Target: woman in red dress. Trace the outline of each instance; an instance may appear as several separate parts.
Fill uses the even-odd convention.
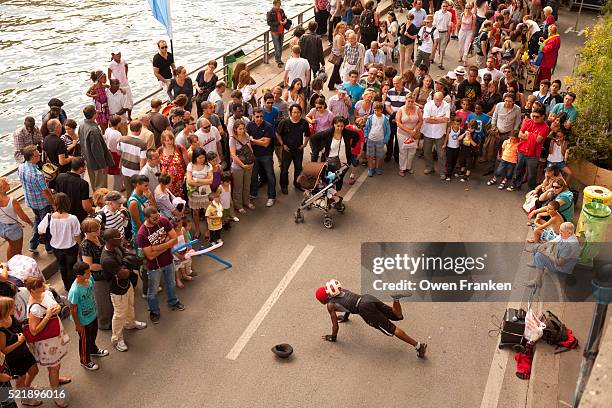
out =
[[[170,174],[172,181],[169,187],[170,190],[174,196],[185,198],[183,192],[183,185],[186,173],[186,165],[189,161],[186,149],[181,145],[175,143],[175,137],[171,131],[167,130],[161,133],[162,146],[158,150],[160,157],[160,165],[162,173]]]

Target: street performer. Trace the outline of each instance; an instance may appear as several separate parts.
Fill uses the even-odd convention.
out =
[[[404,320],[399,299],[409,296],[404,294],[392,295],[393,303],[392,308],[370,294],[359,295],[343,288],[337,280],[333,279],[316,290],[316,297],[322,304],[326,305],[332,321],[332,334],[321,336],[324,341],[336,342],[339,327],[339,323],[347,322],[351,313],[360,315],[365,322],[388,336],[394,336],[416,348],[418,358],[424,358],[427,347],[426,343],[417,342],[391,321]],[[344,315],[336,315],[341,311]]]

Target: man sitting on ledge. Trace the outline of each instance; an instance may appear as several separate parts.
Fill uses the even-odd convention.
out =
[[[560,233],[558,237],[534,249],[534,255],[533,264],[528,264],[529,267],[537,268],[536,277],[525,285],[528,287],[541,287],[545,267],[551,272],[555,272],[566,275],[567,282],[570,283],[574,281],[573,271],[574,267],[577,262],[580,251],[580,245],[574,233],[575,229],[571,222],[563,222],[560,227]]]

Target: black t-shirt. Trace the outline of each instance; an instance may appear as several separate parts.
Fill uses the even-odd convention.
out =
[[[405,30],[404,35],[400,35],[400,43],[404,45],[408,45],[416,43],[415,42],[415,40],[411,38],[407,37],[407,35],[417,35],[419,31],[419,28],[415,25],[411,23],[409,27],[405,27],[405,22],[402,26]]]
[[[174,59],[172,53],[168,52],[166,60],[158,53],[154,56],[153,61],[153,67],[159,68],[159,73],[166,79],[172,79],[173,75],[172,74],[171,66],[174,62]]]
[[[281,121],[277,127],[276,132],[280,135],[283,142],[291,150],[297,150],[304,142],[304,137],[310,137],[310,131],[308,122],[304,119],[300,119],[300,121],[294,124],[289,118]]]
[[[62,166],[59,165],[59,155],[63,153],[65,157],[68,157],[67,149],[65,144],[57,135],[53,134],[49,134],[44,138],[43,145],[43,149],[48,160],[52,163],[58,166],[61,174],[70,170],[70,163]]]
[[[117,274],[121,268],[121,261],[124,255],[123,250],[117,247],[114,251],[108,251],[105,246],[102,252],[100,259],[105,278],[110,284],[110,294],[122,295],[126,294],[131,283],[131,279],[118,279]],[[129,275],[132,277],[133,273]]]
[[[82,200],[86,200],[90,198],[88,182],[82,179],[78,174],[71,172],[59,174],[56,179],[56,191],[67,194],[71,201],[70,213],[76,216],[80,223],[82,221],[88,216],[82,205]]]
[[[95,243],[87,239],[85,239],[81,242],[80,247],[81,256],[83,257],[87,256],[92,258],[92,263],[97,264],[101,264],[100,260],[102,251],[104,247],[104,241],[100,237],[101,246],[96,245]],[[92,271],[92,276],[94,277],[94,281],[98,281],[105,280],[105,278],[102,271]]]
[[[254,121],[248,123],[246,128],[248,133],[253,139],[270,138],[270,142],[267,147],[251,144],[251,146],[256,157],[272,156],[274,152],[274,133],[273,126],[264,120],[261,125],[257,126]]]
[[[458,99],[467,98],[474,102],[480,99],[482,91],[481,85],[477,80],[473,83],[469,83],[468,79],[466,79],[459,85],[458,90]]]

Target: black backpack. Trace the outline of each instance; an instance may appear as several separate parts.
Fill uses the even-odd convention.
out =
[[[374,15],[372,10],[366,10],[361,14],[360,19],[360,26],[363,32],[365,30],[370,30],[375,27],[374,26]]]
[[[432,29],[431,31],[427,31],[425,26],[423,26],[423,33],[425,37],[425,33],[426,34],[432,37],[432,41],[433,41],[433,37],[435,30],[436,32],[436,27],[432,27]],[[418,35],[418,44],[419,46],[422,45],[422,39],[420,35]]]
[[[483,31],[482,32],[478,34],[478,36],[474,39],[473,44],[474,52],[479,55],[483,54],[482,46],[483,36],[487,32]]]
[[[542,316],[540,320],[546,324],[546,328],[543,330],[543,338],[548,344],[555,345],[563,341],[567,340],[567,336],[564,323],[560,321],[560,319],[550,311],[546,311]]]

